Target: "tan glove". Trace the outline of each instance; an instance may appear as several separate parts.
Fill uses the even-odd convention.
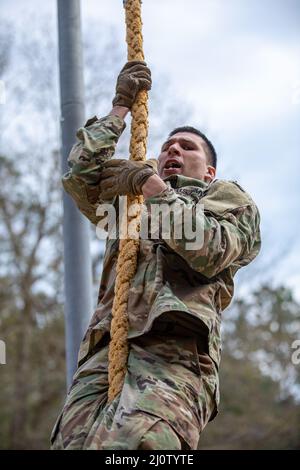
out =
[[[113,159],[103,164],[100,176],[100,184],[99,182],[101,198],[105,200],[110,199],[117,195],[125,195],[127,194],[138,195],[142,194],[142,187],[149,177],[157,173],[157,161],[154,159],[150,159],[146,161],[135,161],[123,159]]]
[[[125,64],[120,73],[117,80],[116,90],[116,94],[112,102],[113,106],[122,106],[126,107],[130,109],[134,103],[137,95],[139,91],[144,90],[150,90],[152,82],[151,79],[151,72],[144,61],[130,61]]]

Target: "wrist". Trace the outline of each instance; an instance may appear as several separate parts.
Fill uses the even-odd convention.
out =
[[[115,105],[117,106],[113,106],[113,107],[109,114],[112,115],[120,117],[122,119],[124,119],[130,110],[130,109],[124,106],[123,106]]]
[[[145,199],[146,199],[157,194],[158,194],[167,188],[166,184],[157,174],[150,176],[143,185],[142,188],[142,192]]]

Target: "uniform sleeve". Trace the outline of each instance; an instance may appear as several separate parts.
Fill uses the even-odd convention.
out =
[[[260,219],[258,209],[252,200],[238,188],[227,188],[202,197],[197,205],[190,197],[177,194],[174,189],[169,187],[158,195],[148,198],[146,202],[149,212],[149,204],[163,204],[168,206],[170,216],[170,230],[167,236],[162,236],[165,243],[183,258],[194,270],[211,279],[230,266],[238,268],[247,264],[257,255],[260,249],[260,232],[259,227]],[[188,222],[191,231],[198,235],[199,243],[190,237],[191,232],[184,226]]]
[[[126,125],[124,121],[117,116],[109,115],[103,118],[99,119],[95,117],[87,121],[84,127],[78,129],[76,135],[78,140],[72,148],[68,158],[69,171],[62,176],[62,183],[65,190],[74,200],[78,208],[95,226],[101,219],[96,214],[97,207],[101,201],[101,195],[98,185],[101,167],[102,163],[108,160],[113,156],[117,142]]]

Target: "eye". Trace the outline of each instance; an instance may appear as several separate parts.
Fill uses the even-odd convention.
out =
[[[192,150],[192,147],[188,144],[183,144],[182,148],[185,150]]]

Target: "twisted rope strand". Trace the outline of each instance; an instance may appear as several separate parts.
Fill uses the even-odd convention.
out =
[[[130,283],[136,272],[139,247],[139,238],[128,238],[127,230],[129,224],[132,231],[138,234],[140,223],[142,196],[136,197],[127,197],[127,217],[121,221],[122,226],[121,233],[127,234],[126,238],[120,240],[118,260],[116,270],[116,276],[110,335],[108,376],[109,382],[108,399],[110,403],[122,390],[127,369],[128,347],[128,315],[127,311]],[[131,111],[132,116],[130,150],[130,160],[146,160],[146,150],[148,131],[148,92],[143,90],[139,93]],[[144,60],[141,12],[141,0],[125,0],[126,39],[128,48],[128,60]]]

